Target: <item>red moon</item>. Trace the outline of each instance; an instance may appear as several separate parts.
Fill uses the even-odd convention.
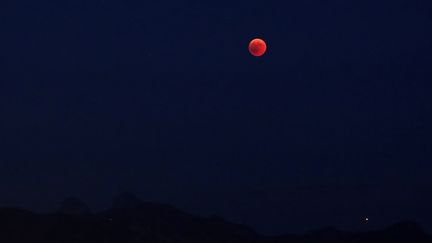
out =
[[[265,41],[261,39],[257,38],[255,39],[253,39],[249,44],[249,51],[252,55],[256,57],[260,57],[260,56],[264,55],[267,49],[267,46]]]

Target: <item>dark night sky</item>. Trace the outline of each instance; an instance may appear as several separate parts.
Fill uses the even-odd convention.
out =
[[[145,200],[167,202],[194,213],[219,215],[248,224],[263,232],[296,232],[331,225],[351,229],[382,226],[406,219],[415,220],[432,230],[432,15],[432,4],[425,0],[345,1],[341,0],[257,1],[215,1],[209,4],[198,1],[77,0],[55,1],[7,1],[0,2],[0,206],[19,206],[42,211],[54,209],[63,198],[74,195],[82,199],[95,209],[108,208],[112,196],[123,191],[132,191]],[[247,43],[254,37],[263,37],[270,47],[263,58],[254,58],[247,51]],[[371,218],[370,226],[362,225],[364,216]]]

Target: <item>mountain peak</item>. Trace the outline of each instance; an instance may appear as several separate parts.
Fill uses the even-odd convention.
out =
[[[143,202],[143,201],[136,196],[134,194],[125,192],[126,193],[122,193],[115,197],[114,196],[112,207],[114,209],[132,209],[137,208],[144,203]]]
[[[87,205],[87,204],[82,201],[79,199],[72,197],[65,199],[61,204],[59,209],[58,210],[59,213],[69,215],[73,215],[78,216],[87,215],[91,213],[91,211]]]

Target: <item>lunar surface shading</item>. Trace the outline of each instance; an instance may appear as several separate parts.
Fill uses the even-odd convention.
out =
[[[255,39],[253,39],[249,44],[249,51],[253,56],[258,57],[259,57],[265,54],[267,50],[267,45],[265,41],[261,39],[257,38]]]

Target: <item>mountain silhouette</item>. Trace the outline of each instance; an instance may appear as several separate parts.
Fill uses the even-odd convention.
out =
[[[40,214],[21,209],[8,208],[0,209],[0,242],[11,243],[41,243],[45,242],[54,243],[121,243],[214,243],[218,242],[227,243],[343,243],[347,242],[364,243],[416,242],[421,243],[432,242],[432,237],[425,232],[420,226],[413,222],[403,222],[380,231],[366,232],[345,232],[332,228],[328,228],[299,235],[265,236],[259,234],[249,227],[233,223],[217,217],[200,217],[182,211],[170,205],[155,203],[143,202],[132,194],[122,194],[114,199],[112,207],[104,211],[92,214],[86,205],[78,199],[70,198],[65,201],[57,212],[49,214]]]
[[[91,211],[87,204],[76,198],[72,197],[66,199],[62,202],[58,211],[58,213],[68,215],[73,215],[80,216],[87,215],[91,214]]]
[[[131,209],[136,208],[143,204],[143,201],[141,200],[133,194],[131,193],[123,193],[113,198],[112,208],[117,209],[127,209],[127,208]]]

